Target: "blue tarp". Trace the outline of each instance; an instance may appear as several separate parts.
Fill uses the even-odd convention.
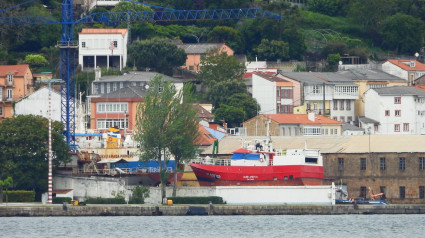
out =
[[[245,159],[246,160],[259,160],[260,158],[260,154],[241,153],[234,153],[231,158],[233,160]]]

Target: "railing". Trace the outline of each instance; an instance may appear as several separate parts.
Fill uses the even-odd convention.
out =
[[[159,168],[157,167],[146,167],[144,168],[118,168],[122,171],[118,171],[118,170],[114,168],[110,169],[80,169],[78,170],[78,174],[90,174],[107,175],[128,174],[151,173],[159,173]],[[167,167],[167,172],[173,172],[173,168]],[[120,172],[123,171],[124,173]]]
[[[212,165],[229,166],[231,165],[231,160],[229,159],[225,159],[213,158],[208,157],[204,158],[200,158],[190,161],[193,163],[199,164]]]

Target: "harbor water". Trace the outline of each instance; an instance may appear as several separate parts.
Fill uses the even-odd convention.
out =
[[[424,237],[425,231],[425,215],[279,215],[277,216],[127,216],[79,217],[0,217],[0,237],[20,237],[24,238],[33,237],[92,237],[102,238],[113,237],[195,237],[199,238],[210,237],[242,237],[246,238],[271,237],[316,237],[407,237],[411,238]]]

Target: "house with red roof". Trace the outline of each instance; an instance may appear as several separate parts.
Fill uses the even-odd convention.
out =
[[[265,136],[268,134],[271,136],[341,136],[343,122],[337,121],[311,112],[307,114],[261,114],[244,122],[243,125],[246,131],[246,136]],[[267,134],[267,128],[269,128],[269,132]],[[267,122],[270,125],[267,127]]]
[[[387,73],[391,74],[406,80],[408,83],[408,85],[413,85],[415,80],[420,77],[424,75],[425,75],[425,64],[422,63],[416,60],[403,60],[391,59],[382,64],[382,70]]]
[[[33,75],[30,69],[28,64],[24,64],[20,65],[0,65],[0,120],[7,118],[11,118],[14,113],[12,104],[20,99],[21,99],[34,92],[34,84]]]
[[[93,69],[97,67],[114,68],[121,70],[126,66],[127,60],[127,53],[128,31],[127,29],[117,29],[95,28],[83,28],[79,34],[79,63],[82,70]]]

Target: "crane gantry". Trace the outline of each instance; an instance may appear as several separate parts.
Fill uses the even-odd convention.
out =
[[[121,24],[123,22],[146,22],[169,21],[211,20],[254,18],[264,18],[281,19],[279,15],[263,10],[256,8],[224,9],[188,10],[179,10],[126,0],[125,1],[146,5],[160,10],[136,12],[111,12],[93,13],[76,20],[73,19],[73,0],[63,0],[62,5],[62,12],[60,20],[39,16],[26,16],[0,17],[0,25],[19,25],[28,24],[32,25],[47,24],[58,24],[62,25],[61,37],[56,46],[60,49],[60,78],[64,81],[61,85],[61,120],[65,125],[65,130],[64,134],[67,143],[74,151],[75,147],[75,140],[74,136],[75,130],[75,85],[74,81],[75,71],[75,53],[79,43],[73,39],[73,28],[75,24],[81,24],[104,23],[114,26]],[[0,10],[0,13],[23,5],[36,0],[30,0],[20,4]]]

